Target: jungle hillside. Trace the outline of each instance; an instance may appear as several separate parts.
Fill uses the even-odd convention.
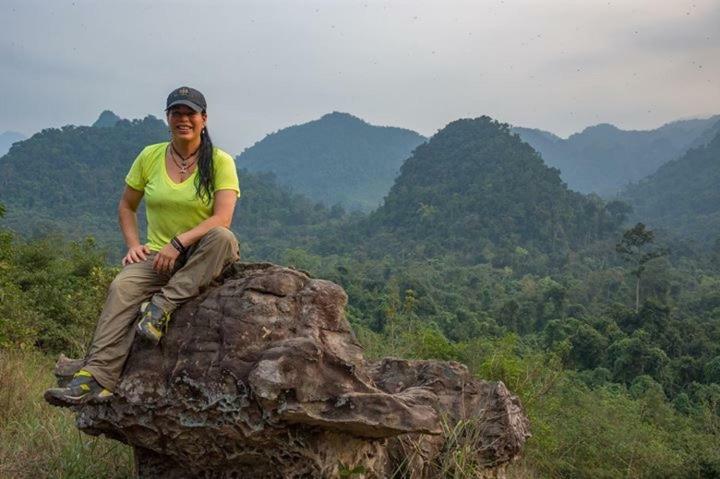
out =
[[[314,125],[269,137],[254,149],[244,152],[237,160],[242,193],[232,223],[246,260],[275,261],[339,283],[349,295],[347,314],[368,355],[454,360],[466,363],[479,378],[502,381],[520,397],[531,419],[533,434],[522,460],[509,471],[510,477],[651,477],[720,478],[720,232],[715,226],[720,135],[691,148],[612,199],[577,192],[563,181],[562,173],[509,126],[487,116],[454,120],[426,140],[406,130],[377,131],[366,157],[380,158],[371,151],[395,152],[402,164],[383,169],[356,156],[360,144],[368,145],[368,125],[354,117],[332,113]],[[129,451],[111,443],[81,438],[61,450],[52,449],[53,440],[74,428],[65,417],[50,430],[27,418],[48,413],[31,384],[50,384],[50,366],[56,354],[83,355],[123,248],[114,213],[128,167],[143,145],[165,140],[168,129],[160,119],[123,120],[105,111],[94,125],[46,129],[14,145],[0,160],[0,362],[6,370],[0,377],[0,444],[0,477],[49,477],[58,468],[69,472],[64,477],[130,477]],[[331,159],[345,157],[362,166],[369,182],[387,182],[392,168],[399,168],[378,207],[366,213],[291,188],[281,178],[308,157],[324,158],[337,167],[337,185],[349,166]],[[103,460],[90,460],[74,452],[93,447]],[[291,158],[283,154],[298,144],[315,145]],[[278,171],[261,172],[247,165],[269,164]],[[338,130],[345,121],[361,128]],[[35,391],[28,402],[21,391]]]

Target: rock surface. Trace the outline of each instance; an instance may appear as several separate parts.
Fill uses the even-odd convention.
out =
[[[529,433],[529,425],[518,400],[502,384],[475,380],[464,365],[452,362],[403,360],[390,358],[374,363],[368,363],[343,314],[347,296],[337,284],[309,277],[298,271],[265,263],[236,263],[228,268],[217,285],[182,307],[174,315],[170,329],[157,348],[135,341],[114,399],[108,403],[75,406],[78,428],[92,435],[104,434],[134,447],[138,477],[149,478],[223,477],[284,478],[352,477],[357,478],[407,477],[416,478],[442,477],[449,467],[443,459],[453,447],[462,447],[485,477],[494,477],[519,453]],[[81,366],[81,362],[61,357],[55,370],[61,383]]]

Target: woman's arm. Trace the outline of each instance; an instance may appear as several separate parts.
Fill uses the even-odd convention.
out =
[[[231,223],[237,199],[237,193],[233,190],[219,190],[214,193],[214,201],[213,214],[205,220],[192,229],[177,236],[178,240],[186,247],[190,246],[198,241],[211,229],[218,226],[229,228]]]
[[[147,246],[140,244],[137,222],[136,212],[144,193],[134,189],[126,185],[125,189],[118,205],[118,217],[120,226],[128,251],[122,262],[123,266],[134,263],[146,260],[147,256],[150,252]]]
[[[188,247],[201,239],[210,229],[220,226],[228,228],[231,223],[237,199],[237,192],[233,190],[219,190],[214,193],[214,199],[213,214],[208,218],[190,230],[178,235],[177,239],[181,242],[183,246]],[[172,271],[176,260],[179,256],[179,252],[170,244],[167,244],[159,251],[154,260],[153,266],[158,272],[163,271]]]

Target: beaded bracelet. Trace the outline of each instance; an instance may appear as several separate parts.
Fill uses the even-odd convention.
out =
[[[171,245],[181,254],[185,254],[187,250],[187,248],[179,241],[177,237],[173,237],[171,240]]]

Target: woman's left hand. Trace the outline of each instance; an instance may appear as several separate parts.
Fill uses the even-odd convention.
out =
[[[153,268],[159,273],[172,273],[176,261],[180,254],[171,244],[166,244],[156,255],[153,261]]]

